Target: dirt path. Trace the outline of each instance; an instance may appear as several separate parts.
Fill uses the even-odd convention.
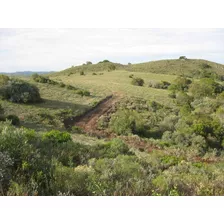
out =
[[[97,125],[99,118],[103,115],[113,112],[116,102],[117,102],[121,99],[122,95],[118,94],[114,94],[114,95],[108,97],[98,104],[94,109],[89,111],[85,114],[76,119],[74,125],[81,127],[85,132],[90,133],[101,134],[102,136],[103,132],[103,131],[97,129]]]

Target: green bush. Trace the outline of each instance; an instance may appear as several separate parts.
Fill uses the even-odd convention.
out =
[[[36,73],[32,75],[32,79],[36,82],[43,83],[48,83],[49,79],[45,77],[41,76]]]
[[[112,64],[108,66],[110,72],[111,71],[112,71],[116,69],[116,66],[113,64]]]
[[[141,78],[133,78],[131,82],[132,85],[141,86],[145,85],[144,84],[144,80]]]
[[[80,71],[80,75],[85,75],[84,71]]]
[[[26,82],[19,80],[11,80],[7,85],[2,88],[2,92],[1,93],[3,98],[15,103],[34,103],[42,101],[39,93],[39,89],[35,86]]]
[[[6,118],[6,119],[11,121],[12,125],[19,125],[20,123],[19,117],[15,115],[8,115]]]
[[[72,140],[71,135],[67,132],[61,132],[57,130],[51,130],[51,131],[44,133],[42,137],[43,140],[47,140],[54,143],[60,143],[67,142]]]
[[[8,76],[4,75],[0,75],[0,87],[6,85],[9,81],[10,80]]]
[[[54,195],[65,195],[82,196],[91,195],[91,194],[88,189],[88,178],[93,171],[92,169],[86,166],[79,166],[74,169],[74,168],[67,167],[57,163],[55,166],[56,166],[54,173],[54,179],[52,182],[53,189]]]
[[[75,93],[80,95],[83,96],[90,96],[90,92],[86,90],[84,90],[78,89],[80,90],[76,90]]]
[[[59,85],[60,87],[64,88],[66,85],[62,82],[60,82]]]
[[[117,134],[120,135],[124,135],[142,133],[143,129],[143,122],[145,121],[143,121],[138,113],[134,111],[128,110],[119,110],[112,116],[109,124],[109,128]]]
[[[167,89],[171,84],[169,82],[165,81],[150,81],[148,85],[148,87],[160,89]]]
[[[92,75],[96,75],[98,74],[94,72],[93,74],[92,72]]]
[[[216,96],[217,94],[222,92],[223,90],[222,86],[213,80],[214,79],[208,78],[202,78],[204,79],[200,79],[200,81],[194,81],[191,85],[189,91],[195,99],[196,98],[209,97]]]
[[[0,105],[0,115],[4,114],[4,110],[1,104]]]
[[[111,61],[107,60],[103,60],[103,61],[98,62],[100,63],[109,63]]]

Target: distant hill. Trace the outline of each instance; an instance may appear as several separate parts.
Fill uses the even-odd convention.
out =
[[[11,75],[25,76],[29,76],[35,73],[40,74],[38,75],[45,74],[54,73],[54,71],[19,71],[15,72],[9,73],[4,72],[0,72],[0,74]]]
[[[188,76],[192,76],[190,77],[197,76],[201,71],[206,71],[212,74],[216,74],[220,76],[224,76],[224,65],[209,61],[201,59],[172,59],[168,60],[161,60],[135,64],[123,65],[118,63],[106,62],[101,62],[101,63],[77,66],[72,67],[59,72],[53,73],[59,75],[64,74],[66,75],[78,73],[82,71],[87,72],[96,72],[105,71],[109,70],[111,65],[113,64],[117,70],[124,70],[132,72],[147,72],[161,74],[181,75]]]

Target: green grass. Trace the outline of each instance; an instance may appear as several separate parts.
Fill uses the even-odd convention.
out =
[[[122,70],[116,70],[109,72],[104,70],[103,75],[92,75],[92,72],[87,72],[85,76],[82,76],[78,74],[74,74],[69,76],[62,75],[52,76],[51,78],[58,81],[62,81],[67,84],[71,84],[72,85],[81,87],[86,89],[98,96],[101,97],[108,95],[112,93],[121,93],[125,96],[132,97],[139,97],[148,100],[157,100],[163,103],[169,103],[170,99],[168,97],[169,91],[165,90],[151,88],[147,87],[150,80],[162,80],[171,82],[177,77],[173,75],[156,74],[152,73],[130,72]],[[131,78],[128,77],[132,74],[134,74],[134,77],[139,77],[144,79],[145,83],[144,87],[134,86],[131,83]]]

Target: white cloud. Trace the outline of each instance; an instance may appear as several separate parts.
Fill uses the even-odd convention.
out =
[[[105,59],[122,63],[135,62],[140,62],[152,60],[157,60],[167,58],[175,58],[181,55],[185,55],[191,58],[202,58],[222,63],[224,63],[224,46],[223,42],[224,38],[224,29],[0,29],[0,71],[37,70],[61,70],[74,65],[81,64],[88,60],[95,62]]]

